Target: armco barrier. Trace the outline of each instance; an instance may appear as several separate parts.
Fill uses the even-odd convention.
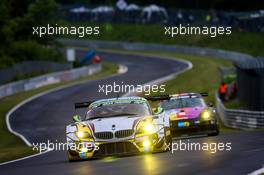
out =
[[[42,74],[54,72],[63,71],[70,69],[72,67],[70,63],[60,63],[48,61],[24,61],[14,65],[11,67],[3,69],[0,70],[0,85],[6,84],[6,83],[10,82],[15,79],[18,74],[37,74],[41,75]]]
[[[255,58],[249,55],[236,52],[229,51],[218,49],[207,48],[197,47],[184,46],[174,45],[152,44],[124,42],[107,41],[91,40],[83,40],[63,39],[59,39],[58,41],[68,46],[83,47],[88,47],[94,49],[100,48],[103,49],[122,49],[126,50],[147,51],[151,51],[172,52],[199,55],[211,56],[230,60],[235,61],[244,61],[253,59]]]
[[[224,125],[228,127],[237,128],[247,129],[248,128],[264,128],[264,111],[253,111],[243,110],[231,109],[227,109],[223,104],[221,100],[216,93],[215,97],[216,101],[216,110]]]
[[[101,64],[94,64],[96,65],[91,65],[75,69],[47,74],[40,76],[28,79],[10,83],[0,86],[0,98],[18,93],[18,92],[22,92],[34,89],[46,85],[64,81],[74,80],[78,78],[86,76],[91,75],[100,71],[101,71]]]

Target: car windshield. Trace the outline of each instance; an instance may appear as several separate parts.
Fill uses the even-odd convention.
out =
[[[166,101],[162,102],[160,106],[165,110],[175,109],[180,108],[185,108],[200,107],[204,107],[205,105],[205,103],[203,99],[201,98],[195,97],[197,98],[181,98],[173,99]]]
[[[140,104],[132,103],[134,104],[127,103],[123,103],[125,104],[115,104],[102,106],[96,107],[88,111],[85,118],[86,118],[86,120],[90,119],[101,118],[115,117],[119,116],[123,116],[128,115],[132,117],[140,115],[150,115],[151,113],[149,106],[145,103]]]

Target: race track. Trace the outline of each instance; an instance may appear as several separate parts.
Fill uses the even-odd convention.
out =
[[[130,174],[204,174],[246,174],[261,167],[264,162],[264,131],[253,132],[243,132],[228,134],[222,134],[216,137],[203,137],[189,139],[193,142],[197,142],[202,143],[206,142],[210,143],[215,142],[232,142],[232,151],[220,151],[213,154],[205,151],[178,151],[173,154],[170,152],[117,158],[93,160],[70,163],[67,160],[66,152],[62,151],[52,151],[45,154],[28,159],[0,166],[0,175],[32,174],[42,175],[46,174],[63,175],[71,174],[74,175],[119,174],[123,175]],[[74,112],[73,103],[83,101],[100,99],[106,96],[102,93],[98,93],[98,85],[110,84],[114,81],[121,84],[121,82],[131,84],[142,84],[187,68],[187,64],[179,61],[157,58],[151,58],[144,56],[108,53],[100,53],[105,60],[128,66],[128,71],[124,74],[102,79],[102,80],[91,81],[44,95],[24,105],[14,112],[10,119],[10,123],[13,129],[26,137],[31,143],[44,142],[48,139],[52,141],[65,141],[65,126],[71,122],[71,117]],[[115,94],[111,94],[107,97],[115,96]]]

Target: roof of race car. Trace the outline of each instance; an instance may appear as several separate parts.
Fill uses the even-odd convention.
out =
[[[91,108],[97,107],[103,105],[117,104],[128,103],[133,103],[131,102],[139,104],[145,103],[148,101],[145,98],[134,96],[130,97],[124,97],[114,98],[104,99],[98,100],[92,103],[91,103],[89,107],[93,107]]]

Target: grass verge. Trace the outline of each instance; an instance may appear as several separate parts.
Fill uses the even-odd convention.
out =
[[[24,142],[16,136],[9,132],[6,126],[6,120],[5,122],[6,115],[8,112],[10,110],[16,105],[26,99],[32,96],[45,91],[58,87],[75,83],[82,81],[89,80],[93,80],[105,77],[113,74],[117,72],[118,66],[114,64],[106,62],[105,61],[102,65],[102,71],[91,76],[85,77],[72,81],[63,82],[45,86],[40,88],[35,89],[27,92],[23,92],[10,96],[0,99],[0,133],[1,137],[0,148],[1,152],[0,153],[0,162],[3,162],[16,159],[22,157],[36,153],[30,147],[26,146]]]
[[[246,110],[245,104],[244,106],[236,97],[235,99],[229,100],[231,101],[224,102],[225,107],[229,109],[242,109]]]

